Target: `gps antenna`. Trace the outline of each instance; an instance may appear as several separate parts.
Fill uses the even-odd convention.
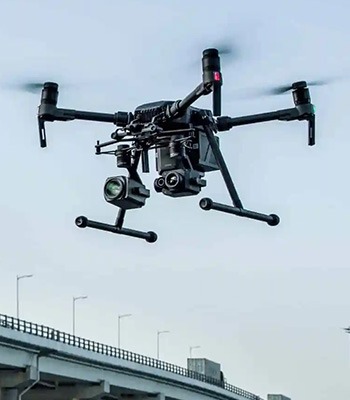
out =
[[[219,51],[213,48],[204,50],[202,54],[202,59],[203,81],[204,85],[210,84],[213,92],[213,116],[221,116],[221,87],[223,82],[222,77],[220,63]]]

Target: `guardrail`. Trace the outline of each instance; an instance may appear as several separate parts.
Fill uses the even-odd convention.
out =
[[[101,354],[118,358],[159,369],[169,372],[187,377],[221,387],[228,391],[250,400],[263,400],[258,396],[235,386],[182,367],[146,356],[142,355],[90,340],[72,335],[52,328],[12,317],[6,315],[0,314],[0,326],[29,334],[38,336],[70,345]]]

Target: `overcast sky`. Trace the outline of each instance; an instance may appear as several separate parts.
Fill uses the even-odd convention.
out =
[[[221,145],[245,208],[281,215],[279,227],[215,212],[203,212],[197,204],[201,197],[212,197],[216,202],[230,201],[219,172],[207,174],[208,185],[198,197],[174,200],[152,191],[155,169],[143,179],[153,193],[145,208],[127,214],[125,227],[158,232],[159,239],[156,244],[89,229],[79,230],[73,223],[78,214],[112,224],[118,210],[104,201],[102,191],[106,177],[125,173],[116,169],[114,158],[94,155],[95,140],[109,140],[114,126],[100,123],[72,122],[47,124],[48,148],[40,149],[35,116],[41,95],[12,90],[15,84],[27,80],[53,80],[61,84],[59,99],[60,107],[104,112],[131,111],[144,102],[185,97],[201,80],[200,52],[225,40],[236,46],[240,58],[233,62],[223,57],[223,114],[237,116],[293,106],[291,95],[242,99],[246,90],[323,77],[349,75],[350,4],[347,0],[319,1],[167,1],[163,0],[93,1],[74,0],[48,1],[2,0],[1,5],[0,46],[2,50],[0,108],[2,148],[1,169],[1,313],[16,315],[15,288],[17,274],[34,274],[34,278],[20,281],[20,317],[70,332],[72,328],[72,296],[87,295],[89,299],[77,303],[76,334],[108,344],[117,345],[117,314],[132,313],[132,317],[122,321],[121,346],[125,349],[156,357],[156,330],[170,330],[161,339],[160,355],[163,360],[185,366],[190,346],[202,346],[192,354],[219,362],[229,382],[265,397],[267,393],[283,393],[295,400],[350,398],[350,339],[341,328],[350,325],[349,211],[349,81],[345,80],[326,87],[312,88],[311,95],[317,111],[317,146],[308,148],[306,122],[275,122],[242,127],[221,135]],[[211,107],[210,97],[197,102],[199,106]]]

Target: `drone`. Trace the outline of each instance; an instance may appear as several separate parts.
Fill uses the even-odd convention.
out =
[[[127,169],[128,175],[113,176],[106,179],[103,190],[104,200],[120,209],[113,225],[91,220],[84,216],[77,217],[75,223],[78,228],[90,228],[146,240],[149,244],[157,241],[157,234],[152,231],[145,232],[124,227],[125,211],[144,207],[151,191],[143,184],[138,169],[141,162],[142,173],[150,173],[149,152],[155,149],[155,162],[158,175],[154,182],[154,191],[175,198],[198,195],[206,185],[205,174],[214,171],[220,171],[233,205],[223,204],[204,197],[198,203],[202,210],[214,210],[267,223],[270,226],[277,226],[281,220],[278,215],[261,213],[244,208],[237,191],[220,148],[218,133],[228,131],[234,127],[270,121],[308,121],[308,146],[315,146],[315,108],[312,104],[307,82],[299,81],[281,89],[281,92],[291,91],[295,107],[275,111],[233,118],[228,116],[221,116],[221,90],[223,83],[219,49],[209,48],[202,52],[202,82],[182,100],[170,101],[158,101],[141,105],[132,112],[119,111],[113,114],[57,108],[58,98],[58,83],[47,82],[42,85],[41,100],[37,113],[39,129],[40,147],[47,147],[45,122],[81,120],[102,122],[114,124],[117,128],[111,135],[111,140],[102,143],[98,140],[95,146],[95,155],[107,154],[115,156],[117,167]],[[197,108],[193,106],[197,99],[212,94],[212,110]]]

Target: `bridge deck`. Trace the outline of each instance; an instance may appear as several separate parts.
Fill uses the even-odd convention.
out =
[[[35,356],[40,356],[40,380],[36,387],[46,385],[46,392],[49,386],[55,385],[55,379],[59,381],[61,388],[84,382],[89,382],[98,386],[99,391],[103,385],[103,392],[117,398],[138,394],[139,396],[159,393],[166,393],[167,397],[179,400],[196,397],[200,400],[206,400],[210,398],[237,400],[263,400],[258,396],[228,383],[222,382],[179,366],[128,351],[75,336],[44,326],[0,314],[0,387],[2,380],[1,375],[10,368],[29,374],[36,372],[26,369],[30,364],[35,369],[33,362]],[[39,390],[43,397],[53,397],[52,389],[49,393]],[[32,355],[32,361],[28,361],[28,353]],[[32,400],[40,400],[38,395]],[[31,400],[28,393],[25,398]],[[57,400],[63,399],[61,395]],[[109,384],[113,386],[112,391]]]

